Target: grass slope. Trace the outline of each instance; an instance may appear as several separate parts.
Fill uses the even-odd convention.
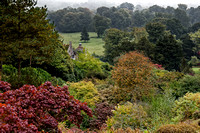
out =
[[[64,42],[64,44],[69,44],[69,40],[70,41],[72,42],[72,46],[75,48],[77,48],[80,42],[81,44],[82,42],[82,46],[88,50],[91,54],[94,53],[98,55],[103,55],[104,48],[103,47],[104,43],[102,39],[101,38],[97,38],[97,34],[93,32],[89,32],[89,34],[90,40],[88,42],[80,41],[81,32],[80,34],[80,32],[78,33],[59,33]]]
[[[191,69],[196,73],[194,74],[200,74],[200,67],[195,67]]]

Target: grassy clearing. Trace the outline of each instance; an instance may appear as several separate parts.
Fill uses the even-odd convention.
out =
[[[61,36],[65,44],[69,44],[69,41],[71,41],[74,48],[77,48],[80,42],[82,43],[83,47],[87,49],[90,53],[94,53],[98,55],[103,55],[104,48],[103,47],[104,43],[102,39],[101,38],[97,38],[97,34],[93,32],[89,32],[90,40],[88,42],[80,41],[80,37],[81,33],[80,32],[78,33],[59,33]]]
[[[196,73],[194,74],[200,74],[200,67],[195,67],[191,69]]]

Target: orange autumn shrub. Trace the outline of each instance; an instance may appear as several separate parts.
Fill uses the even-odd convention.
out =
[[[121,91],[121,94],[125,96],[129,95],[131,99],[134,97],[136,99],[140,98],[145,95],[147,95],[152,91],[150,91],[153,87],[153,78],[152,70],[154,67],[153,63],[150,61],[148,57],[146,57],[142,54],[135,51],[133,51],[121,56],[118,61],[115,65],[112,72],[112,76],[116,84],[120,87]]]

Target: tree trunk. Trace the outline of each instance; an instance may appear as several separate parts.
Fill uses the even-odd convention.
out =
[[[3,71],[3,66],[2,68],[3,62],[4,61],[1,61],[0,66],[0,80],[1,82]]]
[[[21,59],[18,59],[18,76],[21,77]]]
[[[30,66],[31,68],[32,60],[32,54],[30,57]]]

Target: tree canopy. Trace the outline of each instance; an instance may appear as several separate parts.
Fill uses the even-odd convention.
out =
[[[61,43],[58,38],[60,37],[55,30],[53,25],[48,22],[50,21],[46,19],[47,13],[46,15],[47,9],[46,7],[35,7],[37,1],[23,0],[18,1],[12,0],[7,2],[8,5],[2,4],[0,5],[2,18],[0,24],[1,31],[0,36],[0,41],[2,52],[1,56],[1,60],[5,60],[8,56],[7,55],[11,56],[18,60],[18,68],[20,73],[21,64],[23,60],[30,60],[30,66],[33,60],[41,63],[48,60],[49,61],[55,52],[55,48]]]

